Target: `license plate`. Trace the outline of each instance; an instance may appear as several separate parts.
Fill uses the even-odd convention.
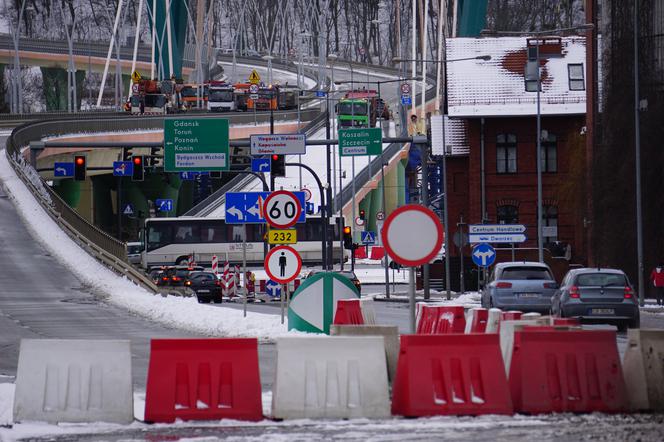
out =
[[[210,291],[211,290],[204,289],[200,289],[199,288],[198,293],[209,293]]]
[[[614,315],[615,313],[615,309],[601,308],[595,308],[591,309],[591,314],[598,315]]]
[[[539,297],[539,294],[533,293],[522,293],[518,295],[520,296],[518,297],[523,298],[535,298]]]

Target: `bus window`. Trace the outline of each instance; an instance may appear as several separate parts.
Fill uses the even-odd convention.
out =
[[[190,226],[178,226],[175,233],[174,242],[177,243],[195,243],[200,242],[200,236],[198,226],[188,225]]]
[[[241,242],[243,241],[244,233],[244,227],[241,225],[234,225],[230,227],[232,231],[231,236],[231,241],[236,242]]]
[[[149,224],[147,231],[147,249],[148,251],[156,249],[164,245],[166,245],[172,242],[172,226],[168,224],[164,223],[159,223],[155,224]]]
[[[223,226],[207,225],[200,225],[200,238],[202,243],[216,243],[225,241],[224,229]]]

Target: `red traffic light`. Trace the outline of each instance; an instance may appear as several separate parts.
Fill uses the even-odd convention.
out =
[[[85,158],[81,156],[77,156],[75,159],[75,161],[76,165],[80,166],[84,164],[85,162]]]
[[[142,162],[142,157],[138,156],[134,156],[133,159],[134,164],[136,165],[140,165]]]
[[[279,159],[279,155],[275,154],[272,155],[272,160],[275,161],[277,161]]]

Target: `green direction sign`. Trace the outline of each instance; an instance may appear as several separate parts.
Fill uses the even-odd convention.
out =
[[[330,325],[333,321],[336,308],[336,304],[339,299],[356,299],[360,297],[355,287],[348,278],[332,272],[320,272],[304,280],[292,296],[288,311],[288,329],[314,333],[324,333],[329,334]]]
[[[382,130],[379,128],[354,128],[350,129],[340,129],[338,134],[339,142],[340,156],[346,156],[379,155],[382,153]]]
[[[229,170],[230,161],[229,152],[229,124],[228,119],[216,118],[207,118],[203,119],[164,119],[164,168],[166,172],[199,171],[218,171]]]

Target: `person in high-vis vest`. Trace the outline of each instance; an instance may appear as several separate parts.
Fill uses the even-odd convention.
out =
[[[653,269],[651,273],[650,278],[656,291],[656,299],[658,305],[664,305],[664,263],[660,263],[658,266]]]

